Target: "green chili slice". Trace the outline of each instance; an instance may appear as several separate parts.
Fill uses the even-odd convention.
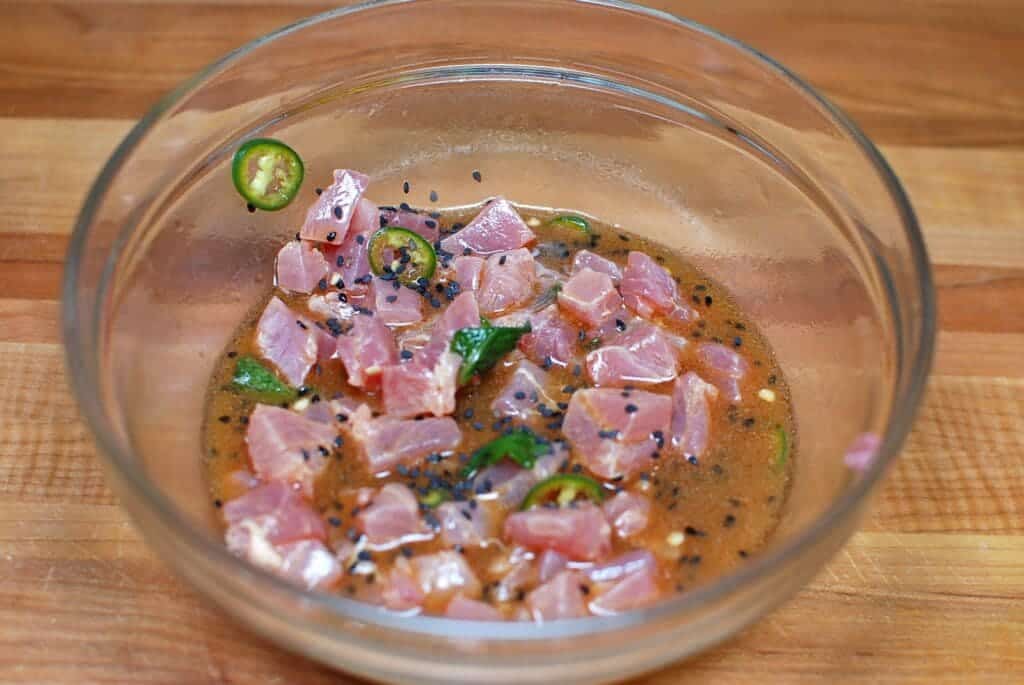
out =
[[[431,508],[435,508],[444,502],[450,500],[451,496],[448,492],[442,489],[433,489],[419,498],[420,503],[425,506]]]
[[[431,244],[421,236],[410,230],[398,227],[384,227],[374,233],[370,240],[368,251],[368,257],[373,274],[389,279],[395,279],[405,284],[411,284],[422,278],[432,278],[436,268],[436,254]]]
[[[585,234],[591,234],[591,227],[588,221],[584,218],[577,215],[568,214],[557,216],[548,223],[553,226],[557,226],[574,229]]]
[[[300,157],[294,150],[282,142],[272,139],[258,138],[246,142],[235,153],[232,164],[232,176],[235,187],[245,200],[256,208],[268,211],[280,210],[289,204],[295,197],[303,181],[304,167]]]
[[[563,507],[568,505],[581,496],[599,504],[604,498],[604,490],[598,482],[585,476],[574,474],[556,474],[535,485],[527,494],[521,505],[520,509],[524,511],[547,502],[554,502]]]

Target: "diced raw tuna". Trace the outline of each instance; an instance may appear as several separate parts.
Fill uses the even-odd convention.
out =
[[[433,368],[426,367],[417,359],[383,367],[381,386],[385,412],[393,417],[408,418],[424,414],[443,416],[453,413],[456,404],[457,376],[462,357],[452,352],[443,352]]]
[[[518,347],[530,360],[538,364],[545,364],[549,358],[554,365],[566,366],[571,363],[576,354],[578,337],[578,329],[561,315],[557,305],[552,304],[530,318],[532,331],[519,339]]]
[[[620,538],[627,538],[646,529],[649,521],[651,506],[650,500],[645,496],[623,490],[602,505],[604,512],[613,529]]]
[[[670,273],[649,256],[641,252],[633,251],[628,254],[627,266],[623,274],[620,287],[625,304],[639,315],[648,318],[658,315],[667,315],[675,309],[678,291],[677,286]]]
[[[276,284],[279,288],[293,292],[312,293],[318,286],[319,282],[327,277],[329,271],[327,261],[321,252],[313,247],[309,241],[291,240],[286,243],[278,253],[276,260]]]
[[[269,544],[278,545],[305,539],[326,540],[327,531],[322,520],[291,485],[277,481],[271,481],[252,489],[245,494],[224,504],[222,511],[230,530],[237,527],[236,537],[248,536],[249,526],[254,527]],[[247,521],[247,526],[238,527]]]
[[[645,570],[654,571],[656,567],[656,561],[652,553],[646,550],[632,550],[602,563],[594,565],[584,571],[587,577],[591,582],[604,584],[618,581],[636,572]]]
[[[523,548],[516,547],[504,556],[492,563],[488,570],[491,574],[502,574],[501,578],[493,588],[490,595],[498,602],[507,602],[519,597],[523,593],[538,583],[538,574],[533,553]]]
[[[319,356],[317,329],[302,317],[297,315],[277,297],[272,297],[258,321],[256,335],[256,343],[261,355],[274,364],[290,385],[300,386]]]
[[[377,318],[384,323],[391,326],[406,326],[420,322],[423,318],[422,308],[423,298],[416,292],[408,288],[400,287],[396,290],[393,286],[394,281],[387,281],[375,277],[372,283],[373,301],[373,309]]]
[[[341,360],[348,375],[348,383],[356,388],[374,389],[379,387],[383,368],[398,362],[398,353],[394,335],[384,322],[371,315],[361,314],[351,318],[352,327],[347,333],[337,338],[337,355]]]
[[[465,547],[484,546],[497,537],[496,514],[492,509],[491,502],[480,501],[474,506],[470,506],[468,502],[445,502],[437,508],[436,515],[440,525],[442,540],[449,548],[459,544]]]
[[[563,571],[548,582],[540,586],[529,594],[526,599],[526,604],[534,620],[540,622],[562,619],[586,617],[588,613],[584,600],[584,596],[581,587],[581,577],[573,571]]]
[[[473,220],[462,229],[441,241],[441,249],[455,255],[461,255],[467,251],[479,254],[486,255],[519,248],[535,240],[536,236],[522,220],[516,210],[507,200],[499,197],[488,203]]]
[[[580,250],[575,256],[573,260],[571,272],[574,274],[584,269],[590,269],[597,272],[607,274],[616,285],[622,280],[622,272],[619,266],[614,262],[587,250]]]
[[[416,360],[427,367],[433,367],[443,352],[448,351],[453,335],[461,328],[480,326],[480,312],[475,295],[471,292],[463,292],[455,298],[452,302],[436,320],[428,343],[417,355]]]
[[[373,497],[369,505],[359,511],[356,517],[357,526],[366,535],[368,544],[374,549],[388,549],[407,543],[431,538],[433,534],[424,522],[420,514],[418,501],[414,493],[406,486],[399,483],[387,483]]]
[[[622,300],[611,279],[607,274],[594,271],[590,269],[583,269],[571,277],[564,285],[558,296],[558,306],[589,327],[598,327],[622,307]]]
[[[702,380],[696,373],[691,370],[675,381],[673,393],[673,412],[671,434],[671,443],[673,448],[681,450],[685,456],[702,456],[708,441],[710,430],[709,402],[717,398],[719,393],[716,387]]]
[[[540,405],[552,410],[556,410],[556,401],[546,393],[548,374],[539,367],[528,360],[521,360],[508,383],[491,404],[491,409],[496,416],[507,416],[525,420],[537,416]]]
[[[535,280],[542,292],[562,283],[566,277],[560,272],[553,269],[549,268],[542,263],[534,260]]]
[[[422,213],[410,210],[382,208],[379,213],[382,225],[401,227],[416,233],[432,244],[438,239],[440,232],[438,221],[432,218],[426,213]]]
[[[389,471],[400,464],[411,464],[433,453],[444,453],[455,449],[461,442],[461,433],[455,421],[450,417],[415,420],[405,420],[387,416],[373,418],[370,409],[364,405],[351,416],[346,424],[352,438],[359,447],[370,471],[375,474]]]
[[[300,233],[302,239],[335,244],[341,244],[347,235],[357,204],[369,183],[369,177],[359,172],[350,170],[335,170],[333,183],[325,189],[308,211]]]
[[[419,608],[425,599],[424,594],[407,559],[399,556],[390,570],[384,578],[384,587],[381,594],[381,599],[386,607],[395,611],[408,611]]]
[[[468,620],[500,621],[504,616],[494,607],[487,603],[467,598],[458,593],[449,603],[445,611],[444,615],[449,618]]]
[[[477,298],[481,312],[488,315],[499,314],[513,308],[521,306],[533,297],[535,278],[534,260],[528,249],[521,248],[515,250],[493,254],[487,258],[483,271],[481,283]]]
[[[351,319],[356,313],[351,303],[340,301],[335,293],[325,295],[312,295],[307,301],[307,308],[323,320],[334,319],[340,330],[347,329]]]
[[[628,575],[615,583],[612,587],[602,592],[589,603],[590,611],[597,615],[612,615],[648,606],[656,601],[660,596],[656,575],[653,567],[646,567]]]
[[[461,290],[466,292],[479,290],[485,259],[475,256],[458,256],[452,260],[452,267],[454,271],[454,280],[458,282]]]
[[[463,555],[453,551],[442,551],[434,554],[417,556],[411,560],[411,565],[424,595],[437,595],[442,596],[460,592],[469,596],[479,596],[482,585]]]
[[[277,571],[285,578],[296,584],[311,590],[316,589],[323,590],[331,587],[339,581],[342,575],[342,569],[335,555],[320,540],[304,540],[280,546],[278,550],[281,556],[281,565]]]
[[[311,420],[295,412],[277,407],[259,404],[251,414],[245,438],[255,473],[263,479],[287,482],[297,484],[306,496],[312,496],[314,479],[326,465],[325,451],[329,450],[337,433],[333,426]]]
[[[563,424],[563,432],[581,463],[594,473],[603,478],[629,477],[650,466],[652,454],[663,446],[671,422],[672,402],[670,397],[638,390],[628,392],[628,397],[616,389],[583,389],[573,394]]]
[[[546,550],[540,554],[538,561],[538,569],[539,579],[541,583],[546,582],[565,569],[568,564],[568,558],[558,552],[551,550]]]
[[[595,385],[617,387],[629,385],[651,385],[670,381],[677,376],[679,365],[678,348],[659,326],[635,319],[624,331],[609,338],[602,347],[589,353],[586,357],[588,374]]]
[[[233,553],[265,569],[278,574],[310,589],[324,588],[333,584],[340,575],[340,568],[334,557],[321,542],[327,537],[323,521],[292,487],[281,482],[273,481],[255,488],[244,495],[225,504],[223,511],[228,527],[225,536],[228,549]]]
[[[337,274],[341,277],[343,285],[350,294],[364,292],[367,288],[366,284],[357,284],[356,280],[371,274],[368,256],[369,238],[379,229],[377,208],[374,203],[364,198],[357,203],[348,234],[339,246],[325,245],[322,248],[332,274]]]
[[[351,398],[344,397],[338,399],[327,401],[323,400],[311,403],[304,409],[300,413],[305,417],[311,420],[326,424],[337,424],[337,416],[340,414],[347,416],[355,411],[360,404]]]
[[[700,361],[704,365],[708,376],[730,402],[740,402],[742,398],[740,385],[748,370],[749,366],[747,362],[739,353],[724,345],[716,343],[703,343],[697,346],[697,355]]]
[[[602,511],[591,503],[584,503],[575,507],[558,509],[538,508],[512,513],[505,521],[504,536],[514,543],[536,551],[548,549],[560,552],[573,560],[592,561],[607,555],[611,550],[611,529]]]
[[[851,469],[858,471],[866,471],[874,461],[881,447],[881,439],[876,433],[860,433],[844,453],[844,464]]]
[[[554,474],[568,458],[567,450],[559,443],[554,443],[552,452],[539,458],[532,469],[525,469],[508,460],[503,461],[482,471],[474,479],[478,488],[483,486],[489,493],[493,492],[497,500],[509,507],[517,507],[531,488],[538,482]]]

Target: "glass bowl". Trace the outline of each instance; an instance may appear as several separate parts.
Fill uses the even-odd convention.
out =
[[[263,37],[211,66],[159,103],[130,133],[106,165],[85,202],[72,239],[64,285],[63,328],[74,391],[106,460],[111,484],[151,546],[199,590],[247,626],[288,648],[359,675],[395,683],[599,683],[625,678],[702,650],[739,630],[798,590],[844,544],[910,428],[929,369],[934,333],[933,290],[923,241],[906,196],[879,152],[838,110],[778,64],[733,40],[668,14],[612,0],[392,0],[332,11]],[[235,327],[272,284],[272,261],[279,244],[298,229],[315,185],[328,184],[333,167],[358,168],[372,175],[368,196],[381,204],[427,204],[431,189],[445,206],[467,205],[499,192],[526,206],[576,208],[669,245],[728,287],[770,338],[791,386],[799,438],[792,489],[779,530],[769,545],[725,577],[651,608],[615,617],[532,624],[470,622],[395,615],[339,597],[305,592],[231,556],[222,544],[201,471],[200,423],[207,379]],[[257,134],[283,138],[307,161],[304,195],[283,212],[249,214],[232,188],[227,166],[238,143]],[[867,433],[881,440],[871,459],[852,460],[847,451]]]

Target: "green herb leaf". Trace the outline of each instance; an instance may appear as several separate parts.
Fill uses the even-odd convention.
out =
[[[560,215],[551,220],[550,224],[556,226],[560,226],[574,229],[586,234],[591,233],[591,228],[589,222],[583,217],[576,215]]]
[[[475,451],[467,465],[463,470],[464,477],[470,477],[485,467],[498,463],[504,458],[508,458],[525,468],[530,469],[534,467],[537,458],[550,452],[551,448],[550,443],[543,441],[531,431],[524,429],[504,435],[494,440]]]
[[[238,359],[232,381],[232,387],[259,400],[275,403],[290,401],[296,397],[296,391],[279,380],[273,372],[258,360],[249,356],[243,356]]]
[[[780,469],[784,467],[788,460],[790,453],[790,443],[788,434],[785,429],[777,425],[774,433],[775,449],[775,455],[774,464],[775,468]]]
[[[520,327],[495,327],[484,319],[480,327],[463,328],[456,332],[451,343],[451,350],[462,357],[462,363],[459,372],[458,381],[460,385],[465,385],[473,376],[491,368],[506,354],[514,349],[520,337],[531,331],[529,322]]]

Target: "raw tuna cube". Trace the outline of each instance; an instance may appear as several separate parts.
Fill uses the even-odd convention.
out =
[[[327,187],[310,208],[300,232],[302,239],[335,244],[342,244],[347,234],[357,205],[369,182],[368,176],[357,171],[345,170],[334,170],[334,183]]]
[[[485,255],[519,248],[535,240],[536,236],[522,220],[512,205],[503,198],[497,198],[487,204],[472,221],[456,233],[447,237],[441,241],[441,248],[455,256],[470,252]]]

